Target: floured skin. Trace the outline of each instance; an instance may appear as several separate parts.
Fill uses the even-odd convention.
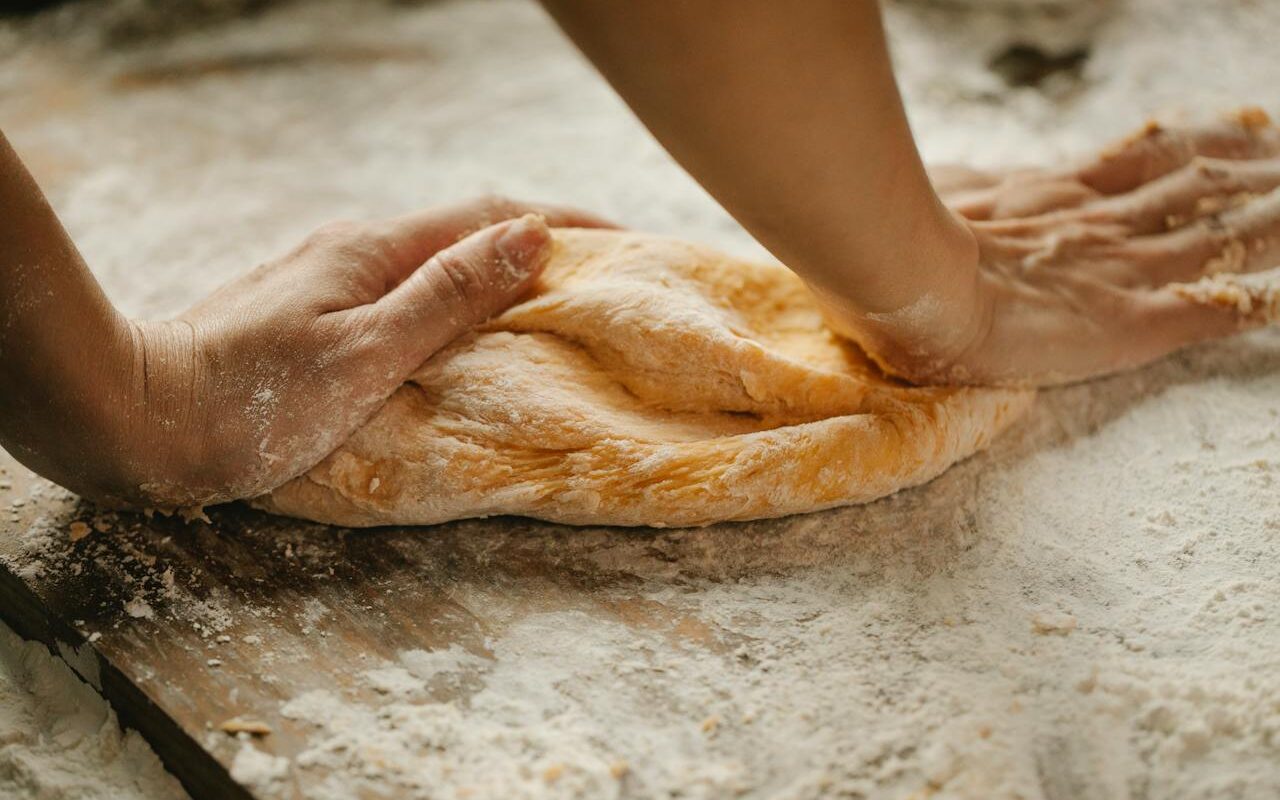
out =
[[[255,502],[272,512],[341,525],[425,524],[508,513],[573,524],[685,526],[786,515],[872,500],[927,480],[984,446],[1030,406],[1034,393],[1020,390],[911,387],[884,376],[855,346],[829,332],[803,283],[781,265],[741,262],[709,249],[651,235],[612,231],[561,230],[538,292],[432,358],[348,441],[313,469]]]

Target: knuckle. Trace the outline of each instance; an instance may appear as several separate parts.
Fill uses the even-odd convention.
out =
[[[1221,211],[1213,211],[1204,215],[1199,222],[1204,237],[1212,246],[1219,247],[1225,246],[1231,238],[1231,232]]]
[[[307,237],[306,244],[322,248],[326,248],[338,246],[348,241],[357,235],[360,228],[360,223],[350,220],[335,220],[320,226]]]
[[[445,251],[433,257],[433,274],[438,275],[439,290],[443,301],[450,306],[463,310],[473,319],[481,318],[484,314],[484,299],[491,288],[484,268],[473,259],[460,254]]]
[[[371,305],[351,310],[342,314],[320,319],[312,332],[312,341],[319,344],[319,354],[312,366],[312,372],[322,374],[348,371],[361,365],[383,369],[390,359],[388,353],[412,335],[412,324],[403,315],[382,311]]]
[[[1173,163],[1190,161],[1194,156],[1196,149],[1193,137],[1185,129],[1173,127],[1165,127],[1158,124],[1145,130],[1145,135],[1136,142],[1139,151],[1147,158],[1157,163]]]
[[[390,239],[373,225],[363,222],[341,220],[328,223],[320,227],[309,236],[304,244],[305,248],[336,255],[347,259],[360,260],[388,260],[392,255],[393,248]]]
[[[386,321],[369,319],[354,327],[345,343],[344,348],[349,356],[348,362],[371,364],[385,359],[385,351],[389,346],[393,346],[397,336],[401,334],[401,330],[391,325]]]
[[[324,331],[323,337],[330,340],[345,340],[358,349],[363,350],[363,345],[376,343],[387,330],[388,326],[396,321],[393,315],[376,313],[371,305],[351,310],[345,315],[336,331]]]
[[[1200,155],[1194,158],[1189,165],[1189,172],[1199,181],[1207,184],[1212,188],[1231,188],[1239,184],[1237,167],[1227,160],[1208,157]]]
[[[500,194],[491,193],[482,195],[473,201],[476,217],[483,227],[520,215],[523,211],[524,205],[514,199]]]

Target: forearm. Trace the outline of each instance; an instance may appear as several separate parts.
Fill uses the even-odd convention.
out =
[[[593,0],[543,0],[551,13],[666,147],[753,235],[827,299],[854,304],[856,313],[890,313],[912,305],[925,295],[971,283],[976,256],[971,236],[942,205],[930,185],[913,140],[892,71],[877,4],[871,0],[807,0],[801,3],[778,3],[773,0],[702,0],[692,3],[600,3]]]
[[[86,495],[103,498],[118,495],[130,462],[129,438],[137,433],[125,421],[141,407],[137,387],[143,380],[142,365],[136,357],[136,330],[112,307],[41,192],[6,139],[0,134],[0,284],[5,288],[0,294],[0,445],[36,472]]]

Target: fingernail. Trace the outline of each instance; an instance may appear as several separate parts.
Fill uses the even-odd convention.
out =
[[[527,273],[541,266],[550,248],[551,240],[550,231],[541,215],[527,214],[521,218],[510,223],[494,244],[503,261],[513,269]]]

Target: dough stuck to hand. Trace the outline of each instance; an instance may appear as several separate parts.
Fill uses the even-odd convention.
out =
[[[348,526],[425,524],[508,513],[570,524],[688,526],[785,515],[868,501],[929,480],[955,462],[979,450],[1030,406],[1033,391],[911,387],[883,375],[857,347],[829,332],[801,280],[780,265],[741,262],[706,248],[645,234],[613,231],[561,230],[537,294],[434,356],[348,441],[309,472],[256,501],[257,506],[277,513]]]

